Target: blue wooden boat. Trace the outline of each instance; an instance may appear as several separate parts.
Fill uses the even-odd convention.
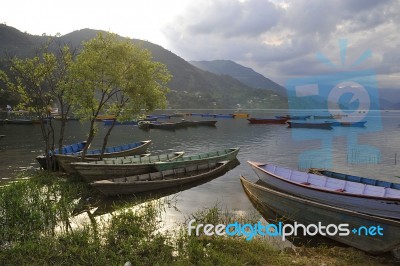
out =
[[[400,191],[399,186],[395,187],[385,187],[367,183],[360,183],[355,178],[351,181],[294,170],[272,164],[264,163],[249,162],[252,168],[261,180],[265,182],[271,188],[299,197],[322,203],[339,207],[371,215],[400,220]]]
[[[191,113],[190,116],[202,116],[202,114],[200,113]]]
[[[366,214],[322,203],[292,195],[267,187],[265,183],[260,180],[254,183],[242,176],[240,180],[242,184],[243,188],[250,200],[255,202],[261,209],[269,209],[291,221],[295,221],[306,226],[311,224],[318,225],[319,223],[324,226],[331,225],[348,224],[348,234],[341,235],[339,234],[325,234],[325,236],[339,242],[373,254],[379,254],[398,250],[400,246],[400,221]],[[383,235],[374,234],[357,233],[357,229],[363,228],[377,227],[378,225],[383,229]],[[351,232],[356,228],[356,233]]]
[[[349,127],[365,127],[365,123],[366,125],[367,121],[358,121],[354,122],[346,121],[334,121],[333,123],[332,121],[332,126],[336,126]]]
[[[106,147],[105,152],[101,158],[110,158],[128,156],[135,155],[144,154],[151,143],[151,140],[144,141],[137,142],[116,146],[110,147]],[[81,156],[81,152],[60,154],[55,155],[58,163],[63,170],[69,172],[70,168],[70,164],[73,162],[86,161],[95,161],[100,160],[101,149],[94,150],[88,150],[85,158],[82,160]]]
[[[391,188],[395,189],[400,190],[400,183],[397,183],[380,180],[369,178],[356,176],[348,174],[330,171],[328,170],[314,168],[310,168],[308,172],[312,174],[322,175],[325,176],[342,180],[353,182],[355,182],[368,185],[378,186],[386,188]]]
[[[312,122],[306,121],[302,122],[298,121],[286,121],[286,122],[290,128],[304,128],[323,129],[332,129],[332,123],[334,122]]]
[[[215,118],[234,118],[234,115],[232,114],[217,114],[216,113]]]
[[[62,147],[62,154],[69,154],[69,155],[81,152],[86,144],[86,140],[81,142],[69,145],[66,145]],[[54,164],[52,165],[53,169],[58,170],[59,165],[58,164],[56,159],[51,157],[55,154],[55,155],[60,154],[60,150],[55,148],[54,153],[50,151],[49,153],[50,159]],[[47,155],[41,155],[36,157],[36,159],[40,165],[41,168],[46,169],[47,169],[46,156]]]
[[[214,119],[216,115],[214,114],[210,114],[206,113],[208,114],[201,114],[202,117],[214,117]]]

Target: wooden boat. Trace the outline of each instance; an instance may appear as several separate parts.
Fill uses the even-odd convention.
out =
[[[41,122],[41,120],[39,119],[5,119],[5,123],[7,124],[20,125],[29,125],[40,124]],[[47,124],[47,119],[43,119],[43,123]]]
[[[185,128],[191,126],[215,126],[215,125],[217,121],[216,120],[212,120],[194,121],[182,119],[182,121],[178,122],[149,122],[145,121],[138,123],[139,128],[146,130],[153,129],[176,130],[176,129]]]
[[[202,116],[202,114],[200,113],[190,113],[190,116]]]
[[[216,115],[215,114],[211,114],[207,113],[208,114],[201,114],[202,117],[214,117],[214,119]]]
[[[128,121],[115,121],[115,123],[114,123],[114,119],[107,119],[103,120],[103,125],[106,126],[110,126],[114,124],[114,125],[138,125],[139,122],[144,121],[157,121],[157,118],[146,118],[148,119],[143,119]]]
[[[144,141],[136,142],[123,145],[115,146],[106,148],[102,158],[108,158],[128,156],[135,155],[144,154],[151,143],[151,140]],[[77,152],[73,153],[57,154],[55,156],[60,167],[65,171],[69,173],[75,172],[69,165],[74,162],[78,162],[82,161],[81,154],[80,152],[76,153]],[[100,160],[101,150],[100,148],[95,150],[88,150],[86,156],[83,161],[96,161]]]
[[[250,115],[247,113],[234,113],[233,116],[234,114],[234,118],[249,118]]]
[[[322,176],[289,169],[270,164],[266,164],[250,162],[249,163],[260,179],[273,188],[286,193],[318,202],[372,215],[396,219],[400,219],[400,189],[379,186],[351,181],[342,180],[326,176]]]
[[[217,122],[217,120],[203,120],[197,121],[191,120],[187,120],[181,119],[183,120],[179,123],[183,123],[181,124],[189,127],[190,126],[215,126]]]
[[[111,120],[115,119],[115,115],[99,115],[96,117],[96,121]]]
[[[154,172],[145,174],[112,179],[96,181],[89,184],[99,190],[102,194],[109,196],[131,194],[151,191],[165,189],[182,186],[194,182],[218,176],[226,172],[229,165],[229,161],[221,161],[223,162],[206,163],[202,163],[180,168],[158,172]]]
[[[332,121],[332,126],[336,126],[349,127],[365,127],[365,123],[366,125],[367,121],[359,121],[355,122],[347,121],[334,121],[333,123]]]
[[[329,177],[343,180],[348,181],[355,182],[363,184],[378,186],[387,188],[391,188],[395,189],[400,190],[400,183],[397,183],[380,180],[369,178],[356,176],[347,174],[330,171],[322,169],[312,168],[310,168],[308,172],[308,173],[326,176]]]
[[[305,128],[322,129],[332,129],[332,122],[302,122],[290,121],[286,121],[286,122],[290,128]]]
[[[313,115],[313,117],[312,115],[313,119],[335,119],[333,115]]]
[[[151,122],[143,121],[139,123],[138,122],[138,127],[145,130],[154,129],[173,130],[180,128],[186,127],[187,126],[183,123],[179,122]]]
[[[400,247],[400,221],[361,213],[306,199],[277,191],[268,187],[260,180],[255,183],[251,182],[242,176],[240,179],[245,192],[250,199],[255,201],[260,206],[271,209],[278,214],[291,220],[306,225],[320,223],[325,226],[332,224],[338,225],[341,224],[348,224],[349,234],[343,235],[336,234],[334,235],[327,234],[324,236],[339,242],[373,254],[378,254],[398,250]],[[361,233],[360,235],[356,234],[358,229],[364,227],[368,228],[372,226],[379,226],[383,229],[383,235],[376,235]],[[355,234],[351,231],[356,228]]]
[[[250,124],[285,124],[287,120],[286,118],[254,118],[250,118],[246,120],[248,120]]]
[[[170,116],[173,117],[183,117],[187,115],[184,113],[174,113]]]
[[[232,160],[236,158],[240,148],[230,148],[232,149],[227,149],[200,154],[195,155],[191,156],[183,156],[173,161],[167,162],[157,162],[153,165],[158,171],[162,171],[171,169],[184,167],[189,166],[194,164],[205,163],[220,162],[218,161]]]
[[[69,145],[66,145],[62,147],[62,151],[61,153],[66,155],[68,154],[72,154],[81,152],[86,144],[86,140],[81,142]],[[36,159],[40,165],[41,168],[46,169],[47,169],[46,155],[41,155],[36,157]],[[53,169],[57,170],[59,169],[59,165],[57,161],[58,160],[52,160],[52,158],[51,157],[51,161],[57,165],[52,165]],[[50,157],[54,155],[55,157],[60,154],[60,153],[59,149],[55,149],[54,152],[55,153],[49,152]]]
[[[71,168],[88,182],[92,182],[100,180],[114,178],[130,176],[134,175],[138,175],[156,171],[154,164],[155,162],[166,161],[172,161],[177,159],[183,156],[184,152],[175,152],[169,154],[155,155],[146,157],[134,158],[129,158],[122,160],[122,163],[119,159],[113,160],[106,160],[91,162],[76,162],[70,164]]]
[[[234,115],[232,114],[215,114],[215,118],[234,118]]]
[[[158,115],[147,115],[146,118],[149,119],[170,119],[171,117],[171,115],[165,114],[162,114]]]
[[[286,118],[288,120],[306,120],[312,117],[310,115],[298,116],[300,115],[295,116],[297,115],[286,115],[284,116],[275,116],[275,118],[282,119],[282,118]]]

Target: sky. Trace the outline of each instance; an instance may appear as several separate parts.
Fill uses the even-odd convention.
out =
[[[0,11],[0,22],[16,28],[23,32],[40,35],[44,33],[51,35],[59,33],[63,35],[76,30],[87,28],[112,31],[123,36],[145,40],[158,44],[187,60],[211,60],[222,59],[231,60],[248,67],[283,85],[289,78],[323,75],[343,71],[356,71],[368,69],[376,73],[379,88],[398,88],[400,83],[400,33],[397,27],[400,23],[400,1],[378,0],[195,0],[115,0],[111,1],[97,0],[71,0],[67,1],[33,0],[13,0],[2,4]]]

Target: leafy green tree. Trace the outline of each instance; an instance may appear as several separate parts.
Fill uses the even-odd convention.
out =
[[[83,150],[82,159],[86,156],[87,149],[92,142],[97,132],[95,121],[100,114],[115,114],[115,120],[124,120],[137,118],[144,110],[148,111],[165,107],[166,101],[167,84],[171,77],[165,65],[161,63],[152,61],[151,53],[128,39],[122,39],[111,33],[99,33],[96,38],[84,43],[84,47],[81,53],[77,56],[76,61],[72,69],[76,89],[71,90],[74,110],[79,116],[90,121],[90,127],[87,139],[87,144]],[[111,131],[113,126],[108,130],[103,143],[103,154]]]
[[[73,53],[68,46],[58,46],[58,51],[54,53],[49,51],[49,46],[50,42],[40,49],[41,54],[31,58],[22,59],[15,57],[9,59],[10,68],[8,72],[0,71],[0,79],[6,88],[19,96],[19,103],[17,107],[19,109],[25,110],[39,118],[41,129],[43,139],[45,143],[45,151],[47,162],[47,169],[51,170],[52,163],[49,156],[49,151],[54,150],[55,136],[54,128],[50,116],[52,107],[57,103],[61,108],[61,124],[58,144],[61,152],[66,121],[67,116],[70,108],[68,103],[66,91],[70,89],[72,83],[69,79],[69,69],[73,60]]]

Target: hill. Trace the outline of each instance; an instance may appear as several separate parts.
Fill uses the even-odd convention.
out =
[[[285,88],[276,83],[250,68],[241,65],[234,62],[230,60],[215,60],[211,61],[190,61],[190,63],[199,68],[216,74],[223,75],[228,75],[253,88],[262,89],[267,89],[272,91],[282,96],[286,96],[286,92]]]
[[[235,108],[240,105],[243,108],[286,108],[287,104],[285,98],[277,95],[272,90],[258,89],[244,84],[238,80],[228,76],[223,76],[199,69],[175,54],[158,45],[145,41],[131,39],[135,43],[140,43],[141,46],[151,51],[155,60],[163,63],[167,66],[173,77],[169,85],[171,91],[167,96],[170,108]],[[7,55],[15,55],[21,57],[26,57],[33,56],[40,45],[44,43],[48,40],[49,36],[37,36],[24,33],[3,24],[0,27],[0,56],[4,58]],[[100,31],[89,29],[83,29],[56,38],[56,41],[69,44],[71,47],[81,49],[83,40],[84,42],[96,36]],[[0,104],[5,104],[8,99],[3,95]],[[4,69],[4,62],[0,67]]]

